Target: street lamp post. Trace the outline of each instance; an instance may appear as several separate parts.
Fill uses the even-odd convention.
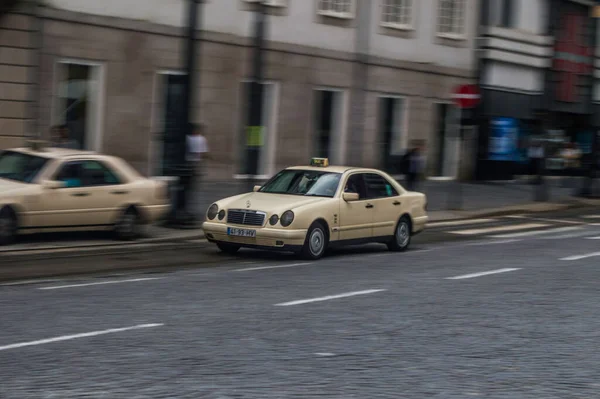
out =
[[[196,33],[198,29],[197,25],[200,18],[199,14],[201,11],[199,4],[203,0],[188,0],[188,7],[186,15],[188,16],[187,25],[187,34],[185,38],[186,50],[184,54],[183,63],[186,71],[184,89],[182,98],[183,108],[181,117],[178,121],[176,154],[174,154],[178,164],[175,168],[175,174],[178,178],[177,192],[175,200],[174,225],[181,226],[193,223],[193,216],[189,210],[189,197],[191,194],[192,180],[194,175],[192,167],[187,161],[187,137],[191,132],[192,126],[191,122],[192,110],[194,106],[194,88],[198,78],[196,71],[196,60],[198,47],[196,43]]]
[[[265,36],[266,22],[265,4],[261,1],[257,3],[257,8],[254,30],[254,40],[252,72],[252,77],[248,93],[248,107],[247,122],[245,131],[246,147],[246,171],[248,187],[248,191],[252,191],[257,179],[259,164],[260,153],[264,143],[264,128],[262,119],[263,103],[263,52]]]

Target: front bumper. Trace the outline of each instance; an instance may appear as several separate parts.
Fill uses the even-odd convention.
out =
[[[204,222],[202,226],[207,240],[214,243],[223,243],[239,245],[243,247],[264,249],[294,251],[302,247],[305,241],[307,230],[301,229],[297,230],[277,229],[265,227],[243,226],[231,225],[224,223]],[[227,234],[227,227],[256,230],[256,237],[243,237],[231,236]]]

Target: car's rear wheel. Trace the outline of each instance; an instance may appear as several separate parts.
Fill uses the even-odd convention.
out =
[[[131,206],[124,211],[119,218],[116,223],[115,228],[115,232],[118,239],[126,241],[134,240],[140,237],[142,233],[142,225],[143,225],[141,216],[135,207]]]
[[[16,237],[18,229],[17,218],[13,211],[9,208],[4,208],[0,213],[0,245],[7,245],[13,243]]]
[[[309,229],[302,249],[300,254],[304,259],[313,260],[317,260],[323,257],[328,245],[328,239],[325,226],[320,222],[315,222]]]
[[[405,251],[409,247],[411,240],[411,223],[408,217],[403,216],[398,223],[395,231],[394,236],[388,244],[388,248],[390,251],[399,252]]]
[[[241,247],[238,245],[223,243],[217,243],[217,246],[221,252],[228,254],[235,254],[239,251]]]

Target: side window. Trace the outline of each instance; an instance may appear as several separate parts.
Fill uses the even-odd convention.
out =
[[[80,162],[70,162],[63,165],[57,175],[55,180],[61,181],[66,183],[66,188],[73,188],[82,187],[84,182],[83,183],[82,171]]]
[[[84,175],[85,183],[86,186],[94,186],[117,185],[121,183],[116,174],[107,167],[98,161],[93,161],[91,160],[82,162],[82,171]]]
[[[361,200],[366,199],[367,197],[367,192],[363,177],[363,174],[354,174],[347,179],[346,184],[344,188],[344,192],[354,193],[358,193]]]
[[[368,194],[368,198],[375,199],[379,198],[383,198],[394,197],[399,195],[397,191],[387,179],[380,175],[371,173],[365,175],[365,182],[367,186]]]

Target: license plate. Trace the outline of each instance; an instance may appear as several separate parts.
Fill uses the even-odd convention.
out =
[[[232,236],[245,237],[249,237],[253,238],[256,237],[256,230],[243,229],[235,228],[228,228],[227,233],[228,235]]]

